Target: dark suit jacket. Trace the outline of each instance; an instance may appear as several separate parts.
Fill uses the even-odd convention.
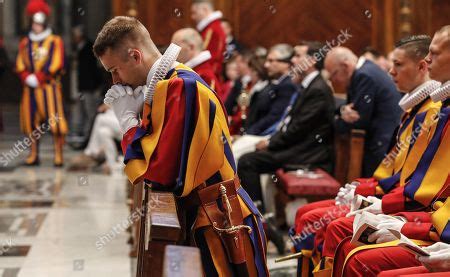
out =
[[[345,122],[339,117],[336,122],[337,132],[344,133],[352,129],[362,129],[366,131],[365,145],[363,163],[363,177],[370,177],[388,150],[390,139],[400,121],[400,117],[402,112],[398,104],[401,97],[392,80],[386,72],[370,61],[365,61],[365,63],[358,69],[353,74],[347,94],[347,103],[353,103],[361,118],[353,124],[349,124]]]
[[[224,103],[224,106],[228,115],[233,115],[237,109],[237,100],[242,90],[243,85],[240,79],[235,81],[233,86],[230,91]]]
[[[78,82],[78,90],[86,92],[91,92],[98,88],[102,81],[102,76],[99,68],[97,64],[97,60],[94,55],[92,49],[93,43],[87,40],[84,45],[81,49],[77,51],[78,67],[77,66]]]
[[[249,116],[250,116],[251,123],[246,131],[247,134],[258,135],[277,122],[282,116],[284,111],[288,105],[293,94],[297,92],[297,88],[289,76],[285,76],[278,84],[271,84],[269,88],[264,90],[254,99],[252,99]]]
[[[273,154],[273,157],[283,165],[290,164],[297,164],[307,166],[312,168],[319,167],[332,173],[334,160],[334,112],[335,106],[332,91],[320,74],[313,79],[309,86],[302,91],[289,114],[292,117],[285,131],[280,130],[271,137],[268,147],[268,151]]]
[[[259,91],[255,91],[251,98],[250,105],[249,110],[248,108],[247,118],[245,122],[245,129],[247,134],[256,135],[260,134],[261,130],[264,126],[257,127],[256,123],[263,118],[269,113],[271,106],[271,100],[270,93],[273,88],[271,84],[269,84]],[[255,127],[252,126],[255,125]]]

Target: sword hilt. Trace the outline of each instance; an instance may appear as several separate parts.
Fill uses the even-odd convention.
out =
[[[303,256],[303,253],[302,252],[298,252],[298,253],[291,254],[286,256],[275,259],[275,263],[281,262],[293,259],[297,259]]]
[[[217,222],[213,222],[213,228],[216,232],[221,233],[232,234],[237,232],[241,230],[242,229],[247,229],[248,233],[251,234],[252,230],[249,226],[245,225],[241,225],[233,226],[229,228],[221,228],[217,227]]]
[[[230,226],[233,227],[233,225],[231,217],[232,208],[227,195],[226,194],[226,188],[224,185],[220,185],[219,189],[221,196],[222,204],[227,215],[227,219]]]

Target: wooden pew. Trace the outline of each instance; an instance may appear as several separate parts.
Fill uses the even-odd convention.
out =
[[[142,214],[140,222],[138,246],[137,277],[159,277],[163,275],[163,267],[165,248],[168,245],[175,245],[180,241],[181,233],[181,227],[178,216],[175,198],[172,192],[162,192],[154,191],[148,188],[144,188],[144,192],[141,191],[137,192],[144,195],[142,203]]]
[[[165,249],[165,253],[163,267],[163,277],[199,277],[203,276],[203,273],[201,265],[200,252],[198,248],[192,247],[171,245],[167,245]]]

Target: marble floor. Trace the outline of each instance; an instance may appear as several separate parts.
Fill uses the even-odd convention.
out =
[[[43,277],[96,276],[121,277],[134,276],[135,264],[136,260],[128,257],[130,248],[127,242],[128,234],[124,229],[114,227],[128,218],[126,201],[125,176],[119,171],[110,176],[91,173],[69,173],[64,168],[55,169],[52,164],[53,150],[50,136],[44,136],[41,145],[41,166],[34,168],[18,166],[24,161],[27,151],[18,153],[14,159],[8,160],[8,166],[0,169],[0,277]],[[18,106],[7,106],[2,108],[5,130],[0,135],[0,155],[12,150],[16,142],[24,139],[18,127]],[[278,266],[273,263],[276,251],[273,245],[269,244],[269,263],[273,276],[293,276],[295,271],[295,260]],[[66,147],[65,152],[66,161],[78,153]],[[106,241],[104,235],[114,233]]]

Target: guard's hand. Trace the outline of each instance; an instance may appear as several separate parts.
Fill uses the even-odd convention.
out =
[[[27,76],[25,80],[25,84],[30,87],[33,88],[35,88],[39,86],[39,81],[36,76],[35,74],[31,74]]]
[[[422,248],[431,254],[428,256],[420,256],[416,258],[429,270],[433,272],[439,272],[450,271],[450,244],[445,243],[441,242],[438,242],[430,246]]]
[[[139,87],[134,90],[128,86],[117,85],[113,85],[108,91],[105,96],[104,103],[112,108],[120,124],[123,133],[125,133],[131,128],[139,125],[138,114],[142,111],[144,95],[141,92],[143,87]]]
[[[387,229],[397,230],[395,231],[401,232],[401,230],[405,222],[396,218],[392,217],[393,218],[387,218],[382,220],[384,221],[375,227],[379,230],[369,235],[368,240],[370,242],[382,243],[397,240],[397,238]]]
[[[369,195],[368,200],[373,203],[365,208],[353,211],[347,214],[346,217],[350,217],[363,212],[369,212],[375,214],[382,214],[382,200],[379,199],[375,197],[370,196]]]
[[[340,188],[338,193],[336,197],[335,198],[335,204],[338,205],[348,205],[354,197],[356,186],[357,185],[347,183],[345,186]]]

